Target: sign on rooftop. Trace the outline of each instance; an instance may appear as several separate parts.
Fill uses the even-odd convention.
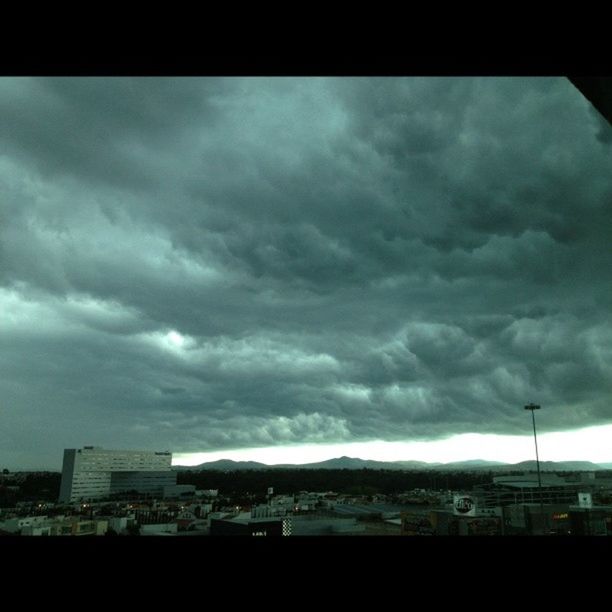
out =
[[[476,503],[473,497],[469,495],[454,495],[453,502],[453,511],[454,515],[469,516],[476,516]]]

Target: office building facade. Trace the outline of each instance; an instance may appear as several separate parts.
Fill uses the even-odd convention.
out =
[[[176,472],[171,470],[172,454],[168,452],[121,450],[109,450],[91,446],[86,446],[81,449],[65,449],[64,456],[59,501],[65,503],[98,499],[122,492],[134,491],[139,493],[162,496],[164,486],[176,485]]]

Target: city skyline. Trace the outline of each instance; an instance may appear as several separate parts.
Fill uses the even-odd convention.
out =
[[[612,310],[610,233],[612,229],[612,129],[572,84],[564,77],[340,78],[333,77],[227,78],[35,78],[0,78],[0,136],[0,468],[33,469],[61,464],[61,450],[91,444],[107,448],[170,450],[175,456],[270,457],[360,456],[355,451],[403,460],[534,459],[531,420],[522,407],[531,401],[543,406],[536,416],[541,460],[612,460],[607,450],[612,418]]]

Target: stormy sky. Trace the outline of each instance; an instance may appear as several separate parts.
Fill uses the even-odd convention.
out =
[[[181,453],[379,440],[391,442],[439,440],[458,434],[530,435],[532,423],[522,406],[531,401],[541,404],[539,432],[561,432],[612,423],[612,242],[612,130],[565,78],[4,78],[0,79],[0,467],[60,466],[63,449],[95,444],[109,448],[140,448]]]

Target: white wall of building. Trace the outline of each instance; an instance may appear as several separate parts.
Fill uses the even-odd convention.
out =
[[[110,494],[112,486],[112,474],[120,472],[171,472],[172,454],[166,451],[162,452],[126,450],[111,450],[87,446],[81,449],[65,449],[60,492],[60,502],[69,502],[81,499],[94,499],[104,497]]]

